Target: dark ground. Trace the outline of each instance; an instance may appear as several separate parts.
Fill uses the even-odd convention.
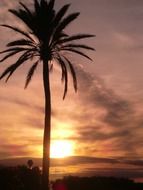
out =
[[[106,177],[81,177],[67,176],[62,179],[51,182],[51,187],[52,185],[54,190],[143,190],[143,183],[136,183],[132,180],[122,178]],[[41,172],[39,168],[37,167],[29,168],[26,166],[18,166],[16,167],[0,167],[0,189],[3,190],[40,190],[41,178]]]

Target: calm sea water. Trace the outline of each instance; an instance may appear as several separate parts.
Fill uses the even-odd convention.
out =
[[[119,177],[128,178],[132,179],[137,182],[143,182],[143,169],[139,168],[131,167],[129,168],[119,167],[112,165],[112,167],[108,166],[108,168],[106,165],[102,165],[102,168],[99,164],[99,166],[95,166],[92,164],[79,164],[77,165],[64,166],[52,167],[50,169],[50,179],[53,180],[61,178],[64,176],[70,176],[68,175],[79,176],[108,176]]]

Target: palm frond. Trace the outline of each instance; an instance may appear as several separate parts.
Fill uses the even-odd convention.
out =
[[[57,37],[65,28],[66,27],[74,20],[78,17],[80,13],[73,13],[69,15],[60,22],[55,31],[53,36],[53,40],[51,41],[55,41]]]
[[[48,8],[49,10],[53,10],[54,4],[55,4],[55,0],[50,0],[48,4]],[[46,3],[47,3],[47,2],[46,1]]]
[[[68,87],[68,74],[66,64],[64,60],[60,57],[59,58],[58,56],[57,61],[60,65],[62,70],[62,78],[61,79],[64,83],[64,87],[63,100],[64,100],[67,93]]]
[[[95,37],[95,35],[85,34],[77,34],[75,35],[69,36],[65,36],[65,38],[58,38],[53,41],[52,40],[51,47],[55,47],[57,45],[64,45],[62,44],[66,45],[67,41],[68,43],[73,41],[80,40],[87,38]]]
[[[18,68],[18,65],[15,63],[9,66],[9,67],[5,69],[3,73],[1,74],[0,79],[0,80],[4,77],[9,74],[8,78],[6,79],[6,83],[7,82],[9,78],[14,71],[15,70]]]
[[[12,29],[12,30],[21,34],[25,36],[31,40],[32,41],[34,41],[29,34],[16,27],[4,24],[2,25],[0,25],[0,26]]]
[[[39,60],[35,62],[30,69],[27,75],[25,86],[25,90],[26,89],[31,80],[34,73],[36,69],[39,62]]]
[[[27,10],[26,12],[24,8],[24,10],[22,9],[17,10],[11,9],[9,9],[10,14],[11,13],[22,21],[25,23],[23,24],[26,24],[30,29],[34,27],[31,26],[33,26],[33,22],[31,21],[33,21],[32,16],[34,15],[27,13]]]
[[[60,51],[69,51],[80,55],[83,56],[92,61],[92,59],[88,56],[82,52],[73,48],[61,48]]]
[[[53,70],[53,63],[50,62],[49,71],[50,72],[54,71]]]
[[[12,52],[11,52],[2,58],[0,61],[1,62],[5,61],[5,60],[14,55],[20,52],[20,50],[16,50]]]
[[[34,10],[30,10],[26,5],[20,2],[21,7],[16,10],[10,9],[9,11],[15,16],[21,20],[29,28],[28,32],[17,27],[5,24],[1,25],[2,26],[8,28],[21,35],[21,38],[10,42],[7,45],[7,49],[1,52],[0,53],[1,54],[5,53],[3,57],[0,61],[1,62],[18,53],[21,55],[15,63],[10,66],[4,71],[0,77],[0,79],[6,76],[6,82],[17,68],[21,65],[26,61],[33,58],[34,56],[42,60],[47,59],[47,61],[54,59],[60,66],[62,73],[61,80],[63,81],[64,85],[63,99],[65,99],[67,93],[68,87],[68,71],[70,72],[72,79],[74,90],[77,91],[77,80],[76,73],[73,66],[71,61],[67,57],[63,55],[63,51],[78,54],[92,61],[92,59],[81,50],[96,50],[89,46],[85,45],[81,43],[76,43],[75,41],[93,37],[96,35],[84,34],[68,35],[65,32],[66,27],[76,19],[80,14],[77,12],[66,15],[67,11],[69,8],[70,4],[67,4],[62,7],[56,12],[54,8],[55,0],[34,0]],[[39,60],[32,65],[27,74],[25,85],[25,89],[30,82],[38,64]],[[49,73],[53,68],[52,62],[49,66]]]
[[[30,10],[29,10],[27,6],[26,6],[21,2],[18,3],[25,9],[25,10],[31,17],[32,15],[32,14]]]
[[[20,51],[16,51],[12,52],[3,57],[0,61],[1,62],[5,61],[5,60],[14,55],[18,53]]]
[[[84,39],[87,38],[95,37],[95,35],[85,34],[76,34],[78,35],[73,35],[66,38],[62,39],[56,42],[59,44],[60,44],[73,41],[78,40]]]
[[[20,59],[18,59],[17,63],[17,65],[19,61],[19,66],[18,67],[32,57],[32,54],[31,57],[28,53],[24,53],[26,54],[22,55]],[[11,71],[6,79],[6,83],[10,77],[14,72],[17,68],[16,69]]]
[[[49,26],[49,24],[53,19],[55,15],[55,11],[53,7],[54,7],[55,1],[56,0],[50,0],[48,3],[47,0],[41,0],[40,5],[39,18],[36,18],[40,20],[38,21],[41,21],[41,24],[46,24],[44,17],[45,16],[46,16],[46,20]]]
[[[34,5],[35,11],[38,15],[38,13],[40,9],[40,5],[38,0],[34,0]]]
[[[45,0],[40,0],[40,5],[41,9],[47,9],[48,5],[47,1]]]
[[[28,46],[35,47],[34,43],[32,41],[24,39],[18,39],[20,40],[16,40],[8,43],[7,46],[7,47],[14,46]]]
[[[67,11],[70,5],[71,4],[67,4],[63,6],[58,12],[55,17],[55,18],[53,22],[54,26],[57,26],[58,24],[61,20]]]
[[[65,44],[67,45],[63,45],[62,48],[70,48],[68,47],[72,48],[76,48],[79,49],[80,48],[84,49],[91,50],[95,51],[95,49],[89,46],[82,44]]]
[[[68,59],[64,56],[63,55],[64,58],[67,62],[69,66],[72,77],[73,81],[73,86],[76,93],[77,91],[77,79],[75,70],[72,64],[69,60],[70,59]]]
[[[20,56],[20,58],[16,61],[17,62],[13,64],[6,68],[2,74],[1,73],[0,80],[7,75],[8,75],[7,80],[6,78],[6,83],[10,77],[17,68],[26,61],[30,58],[30,54],[27,52],[24,53],[24,54]]]
[[[21,48],[17,47],[15,48],[11,48],[1,52],[0,53],[2,53],[11,52],[9,53],[0,60],[0,62],[3,62],[4,61],[10,57],[17,54],[18,53],[19,53],[23,51],[31,51],[32,53],[33,49],[25,48]]]
[[[0,52],[0,54],[9,52],[14,51],[19,51],[17,50],[21,51],[30,50],[29,48],[17,47],[11,47],[13,48],[9,48],[5,50]],[[31,50],[33,50],[32,48]]]

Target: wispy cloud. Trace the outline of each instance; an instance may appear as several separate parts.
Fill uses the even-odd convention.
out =
[[[93,143],[92,146],[96,146],[96,142],[100,143],[99,147],[104,151],[108,150],[108,147],[102,147],[102,143],[103,144],[113,139],[114,144],[111,143],[110,151],[116,152],[121,151],[123,154],[132,156],[135,155],[137,156],[139,154],[140,144],[137,148],[137,143],[135,147],[136,140],[141,143],[143,139],[136,135],[135,131],[141,129],[142,118],[136,112],[133,103],[117,95],[111,90],[106,87],[104,83],[99,77],[93,76],[86,72],[80,69],[78,70],[80,85],[79,93],[80,99],[80,104],[78,112],[79,114],[75,116],[75,113],[73,114],[73,118],[77,119],[76,132],[75,136],[70,138],[83,143],[89,143],[87,142]],[[72,117],[72,114],[69,116]],[[96,151],[93,153],[96,154]]]
[[[111,0],[108,2],[105,0],[93,0],[90,2],[83,0],[82,5],[80,1],[73,0],[71,10],[78,8],[81,12],[81,16],[73,26],[74,30],[82,33],[86,26],[87,32],[96,34],[97,36],[95,41],[86,42],[96,47],[97,52],[92,54],[95,64],[88,64],[84,61],[84,68],[76,68],[78,77],[79,89],[77,95],[72,92],[70,82],[68,95],[64,103],[62,100],[62,86],[59,82],[59,75],[57,71],[51,77],[53,114],[52,112],[52,139],[57,140],[60,138],[71,140],[76,143],[75,154],[84,155],[89,154],[93,156],[105,157],[122,157],[130,158],[123,163],[141,166],[143,161],[141,159],[143,150],[143,122],[142,115],[143,93],[142,86],[143,82],[142,77],[142,64],[143,60],[142,55],[142,35],[143,27],[142,23],[143,17],[143,1],[128,0],[122,1]],[[0,81],[0,126],[1,128],[0,141],[5,143],[1,144],[0,157],[5,157],[17,155],[35,155],[36,149],[40,149],[42,143],[44,106],[44,99],[42,85],[40,72],[38,72],[27,91],[23,90],[25,75],[25,70],[28,68],[23,66],[6,86]],[[4,0],[0,2],[0,22],[5,23],[9,22],[19,25],[18,21],[8,13],[6,9],[18,6],[18,1],[8,1]],[[11,32],[1,29],[0,39],[1,43],[0,48],[3,48],[7,41],[14,37]],[[0,73],[5,66],[1,63]],[[6,62],[6,65],[14,61],[14,59]],[[69,28],[69,32],[73,32],[73,28]],[[77,59],[76,63],[82,63]],[[114,160],[110,160],[118,162],[117,158]],[[104,162],[109,162],[108,158]],[[73,61],[77,58],[72,57]],[[65,0],[60,2],[65,3]]]

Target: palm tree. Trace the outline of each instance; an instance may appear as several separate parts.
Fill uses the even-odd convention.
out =
[[[64,88],[63,99],[65,98],[68,88],[68,71],[70,72],[73,80],[73,86],[76,92],[77,90],[77,82],[76,73],[72,64],[70,60],[65,56],[65,52],[69,52],[78,54],[90,60],[92,59],[80,50],[94,50],[94,48],[88,46],[83,44],[79,44],[75,43],[75,41],[86,38],[93,37],[94,35],[87,34],[83,34],[69,35],[65,32],[65,28],[80,15],[78,12],[65,15],[70,5],[70,4],[64,5],[60,10],[56,12],[54,8],[55,0],[49,0],[49,2],[46,0],[34,0],[34,9],[30,10],[26,5],[21,2],[20,3],[21,8],[17,10],[11,8],[9,11],[24,23],[27,28],[24,31],[16,26],[13,26],[4,24],[0,26],[2,26],[10,29],[21,35],[21,38],[15,40],[7,44],[7,49],[1,52],[4,56],[0,61],[2,62],[13,56],[18,54],[19,56],[16,62],[11,65],[4,70],[0,77],[0,81],[4,77],[6,77],[6,83],[16,69],[28,61],[34,60],[32,65],[29,70],[26,78],[25,87],[26,88],[31,80],[35,70],[36,70],[38,64],[42,64],[43,68],[43,82],[45,98],[45,123],[44,127],[43,148],[43,159],[42,186],[42,190],[48,190],[49,179],[50,153],[50,143],[51,121],[51,99],[50,88],[49,73],[52,69],[54,64],[58,64],[60,66],[62,73],[61,79],[64,83]]]

